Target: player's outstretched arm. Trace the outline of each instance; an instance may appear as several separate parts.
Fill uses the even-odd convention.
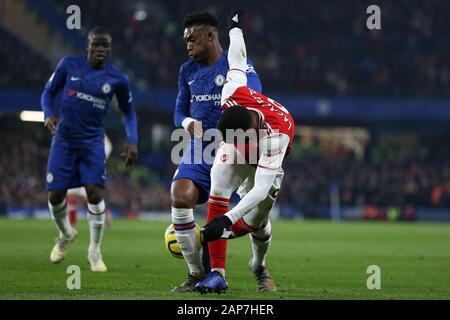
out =
[[[247,60],[247,55],[245,43],[242,31],[240,27],[240,20],[243,13],[240,11],[233,11],[229,17],[228,22],[230,30],[229,32],[230,44],[227,57],[229,66],[229,70],[227,73],[226,81],[222,90],[221,105],[225,104],[227,100],[239,87],[246,86],[248,81],[246,72],[248,67]],[[259,86],[258,90],[256,91],[261,91]]]
[[[250,210],[254,208],[267,197],[275,179],[278,173],[278,169],[269,169],[258,167],[255,173],[254,186],[241,200],[233,209],[229,211],[226,215],[230,220],[232,224],[236,223],[239,219],[246,215]]]
[[[241,21],[243,12],[238,10],[233,12],[230,16],[228,21],[230,30],[229,33],[230,40],[230,44],[228,52],[228,58],[229,66],[230,70],[235,69],[241,70],[245,74],[247,67],[247,52],[242,30],[241,25]]]
[[[270,137],[266,137],[260,140],[259,145],[261,152],[261,156],[258,162],[258,166],[255,175],[253,188],[248,192],[234,208],[225,214],[231,221],[234,224],[267,197],[274,182],[278,174],[283,162],[289,142],[289,136],[282,134],[278,134]]]
[[[266,198],[275,179],[278,173],[278,170],[269,170],[258,167],[255,174],[254,186],[241,200],[234,208],[224,215],[219,217],[216,217],[202,229],[202,233],[204,241],[208,242],[217,240],[221,238],[224,232],[253,208]]]
[[[207,242],[218,240],[223,236],[225,230],[229,228],[267,197],[281,167],[289,142],[289,137],[282,134],[261,138],[259,145],[262,152],[261,158],[258,162],[258,167],[255,173],[254,184],[253,188],[248,192],[234,208],[224,215],[215,218],[202,229],[203,240]]]

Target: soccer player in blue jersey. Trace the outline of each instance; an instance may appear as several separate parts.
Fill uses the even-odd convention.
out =
[[[190,59],[180,67],[178,87],[179,88],[174,116],[175,127],[182,127],[190,133],[192,137],[201,138],[203,132],[217,126],[217,122],[221,114],[221,94],[228,68],[227,52],[223,50],[219,40],[217,28],[218,23],[215,17],[207,12],[195,12],[185,16],[184,23],[185,29],[183,38],[186,43],[188,54]],[[194,210],[195,206],[207,201],[210,188],[210,173],[212,165],[214,159],[206,159],[202,157],[200,163],[196,163],[194,155],[197,151],[195,145],[200,143],[202,151],[208,146],[208,142],[197,139],[191,139],[190,149],[186,151],[175,173],[171,187],[171,214],[178,242],[180,246],[185,260],[189,268],[189,273],[187,279],[172,290],[178,292],[196,291],[195,284],[204,279],[205,271],[200,254],[196,248]],[[211,257],[211,270],[220,272],[225,277],[225,259],[215,259],[215,256],[225,257],[226,247],[226,240],[219,240],[208,243],[209,253]],[[261,83],[249,60],[247,75],[249,86],[261,93]],[[207,216],[208,222],[214,218]]]
[[[100,248],[105,220],[105,204],[102,193],[106,177],[104,137],[105,133],[104,120],[114,94],[116,95],[119,107],[125,116],[125,125],[128,142],[122,154],[125,158],[126,166],[133,165],[137,159],[137,120],[128,78],[124,73],[109,63],[108,59],[111,49],[112,37],[104,28],[98,27],[89,31],[87,43],[87,56],[73,57],[65,57],[59,63],[44,89],[41,99],[41,104],[45,117],[45,125],[53,135],[47,170],[47,184],[49,209],[59,231],[59,236],[50,256],[52,262],[57,263],[64,259],[69,245],[77,237],[77,231],[70,225],[66,200],[67,189],[84,186],[87,192],[88,204],[87,220],[89,224],[90,238],[88,257],[92,272],[106,272],[107,268],[103,261]],[[54,102],[58,91],[62,91],[59,107]]]

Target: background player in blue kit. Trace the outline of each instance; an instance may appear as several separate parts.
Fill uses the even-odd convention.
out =
[[[106,272],[107,268],[103,261],[100,248],[105,218],[105,205],[102,192],[106,177],[104,139],[104,120],[112,98],[115,93],[120,108],[125,116],[125,125],[128,142],[122,154],[125,158],[126,166],[133,165],[137,158],[137,122],[128,77],[121,71],[110,64],[107,60],[111,50],[112,37],[105,29],[98,27],[89,31],[87,45],[87,56],[62,58],[48,82],[41,97],[41,103],[45,116],[45,125],[54,136],[52,142],[48,163],[47,176],[48,203],[51,214],[60,233],[50,257],[52,262],[59,263],[65,256],[69,245],[75,238],[78,232],[69,224],[66,196],[67,189],[84,186],[88,196],[88,219],[90,234],[90,242],[87,256],[93,272]],[[62,91],[58,112],[53,100],[60,90]]]
[[[218,23],[216,18],[208,12],[196,12],[186,16],[184,20],[184,38],[190,60],[183,64],[180,69],[178,84],[179,88],[174,116],[174,122],[177,127],[183,127],[193,136],[200,139],[203,132],[216,126],[221,113],[221,92],[229,66],[226,53],[220,44],[217,28]],[[213,159],[205,159],[201,156],[201,163],[194,163],[194,152],[202,152],[209,143],[198,139],[191,139],[190,149],[184,153],[183,158],[175,173],[171,187],[172,221],[174,225],[178,243],[179,243],[185,260],[189,268],[189,273],[187,279],[172,290],[179,292],[194,291],[196,282],[203,280],[205,271],[199,252],[196,248],[195,233],[195,223],[193,210],[196,205],[207,201],[210,188],[210,175]],[[249,86],[261,93],[261,83],[249,60],[247,72]],[[226,251],[226,240],[219,240],[208,243],[210,253]],[[211,260],[211,269],[225,274],[225,260],[217,261]],[[195,144],[200,144],[201,150],[195,150]],[[207,217],[208,222],[215,217]]]

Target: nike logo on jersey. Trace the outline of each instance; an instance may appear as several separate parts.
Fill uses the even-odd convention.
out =
[[[77,81],[81,80],[81,78],[75,77],[71,77],[71,81]]]
[[[193,83],[197,80],[195,79],[188,82],[189,87],[191,84],[192,86],[192,82]]]

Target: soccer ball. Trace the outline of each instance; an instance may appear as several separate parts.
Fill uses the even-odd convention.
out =
[[[177,258],[182,259],[183,257],[181,249],[177,241],[177,240],[173,223],[172,225],[171,223],[167,228],[165,232],[164,241],[165,239],[165,246],[169,253],[173,256]],[[200,231],[200,227],[196,224],[196,245],[198,250],[200,250],[202,246],[202,236]]]

